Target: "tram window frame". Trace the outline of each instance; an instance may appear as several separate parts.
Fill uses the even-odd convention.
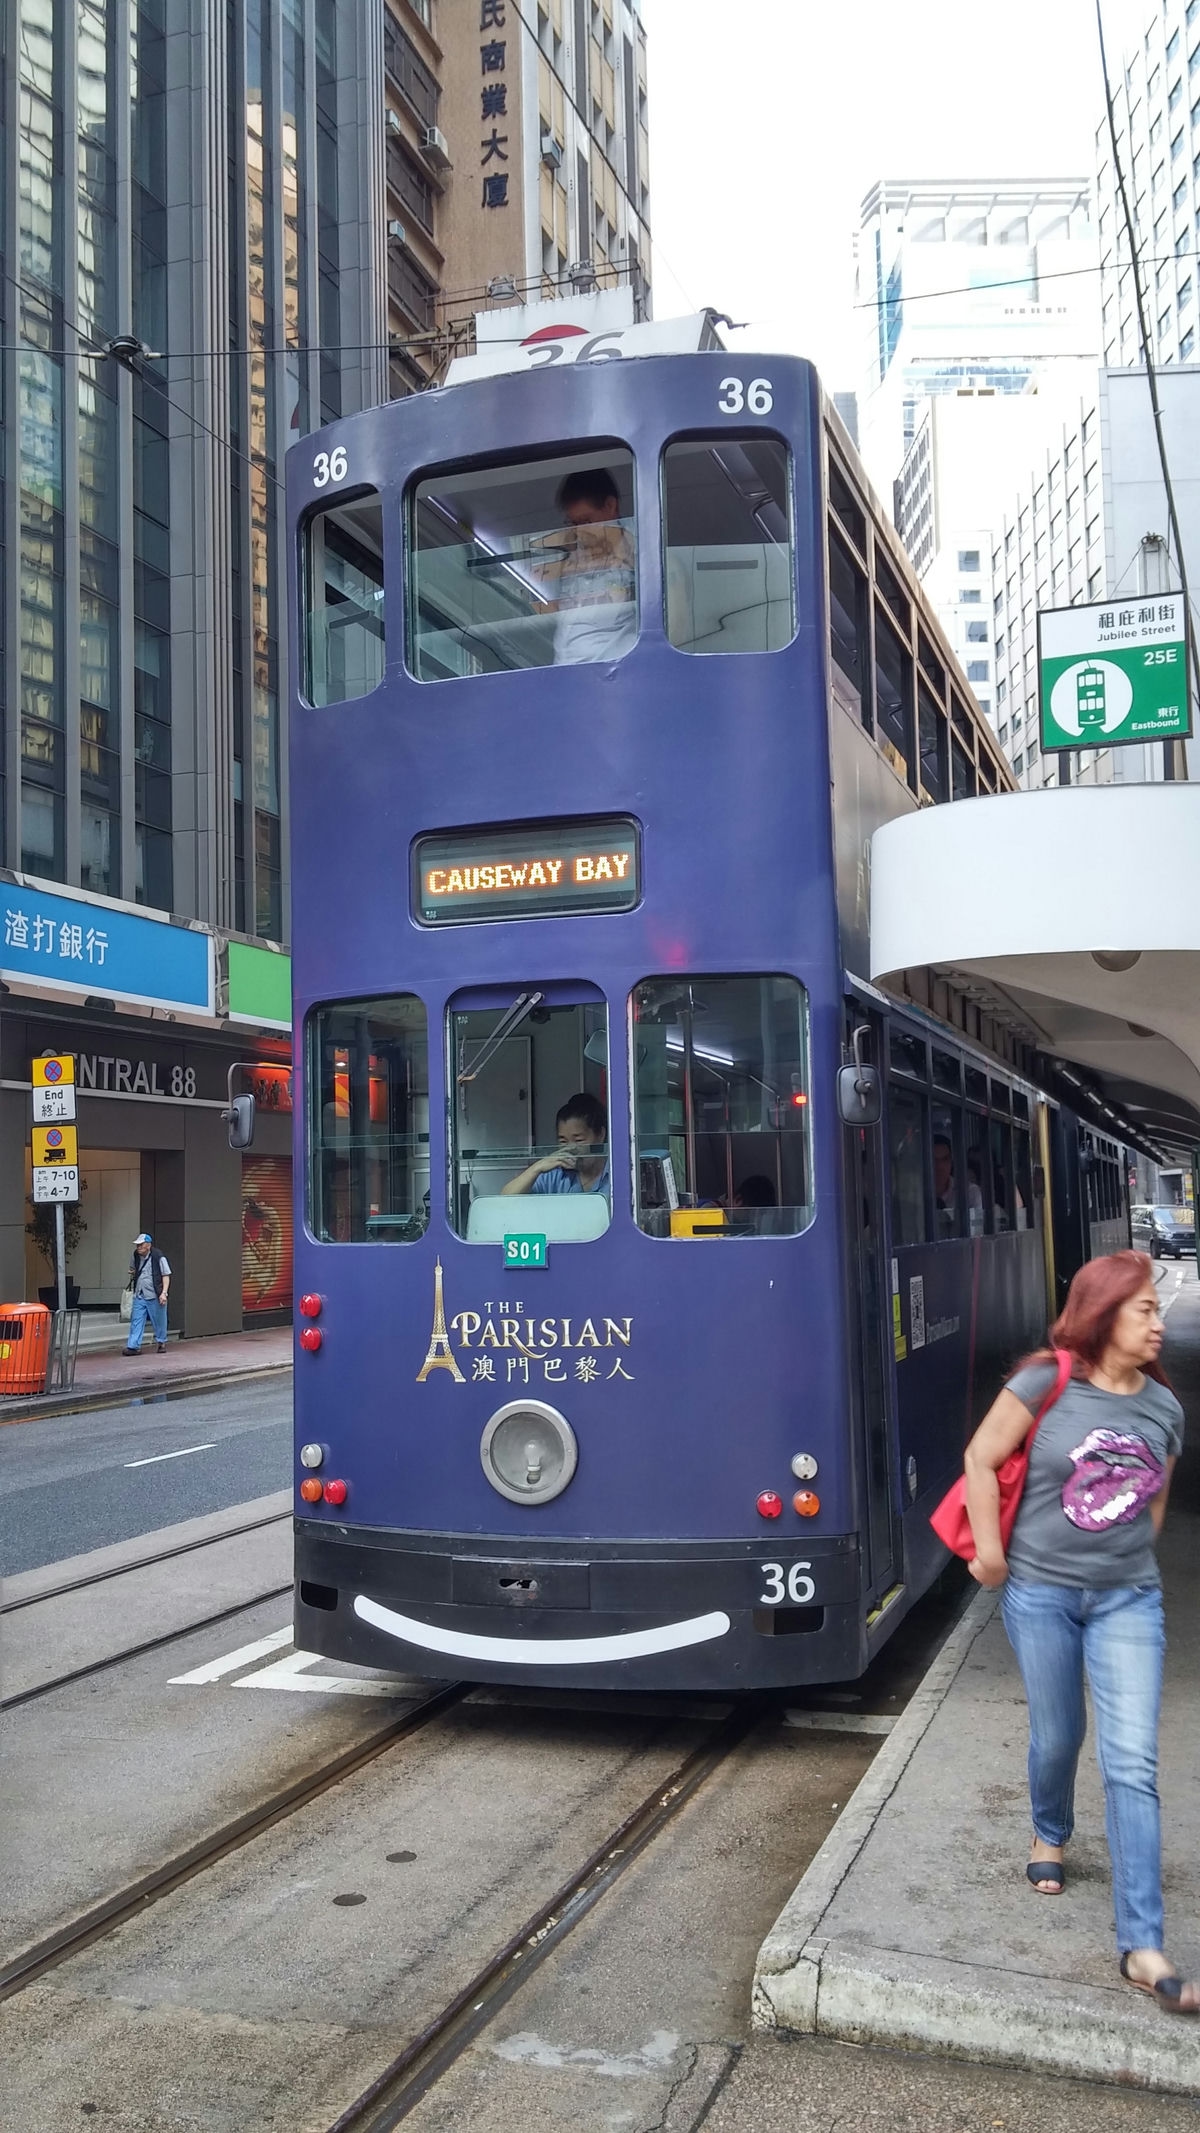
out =
[[[829,613],[831,662],[857,700],[860,722],[869,733],[874,730],[870,681],[871,661],[869,614],[870,592],[867,574],[831,520],[828,531],[829,561]],[[834,616],[844,617],[853,630],[858,675],[851,673],[845,660],[838,656],[839,645],[845,646],[849,640],[844,630],[840,633]],[[853,613],[846,605],[841,593],[835,586],[835,567],[847,573],[854,595]]]
[[[967,1195],[959,1186],[966,1178],[963,1137],[963,1116],[959,1105],[940,1102],[935,1098],[930,1109],[930,1159],[932,1168],[934,1229],[937,1241],[948,1241],[964,1235]],[[949,1141],[951,1153],[951,1178],[955,1188],[953,1198],[948,1204],[939,1205],[938,1190],[936,1144],[939,1140]]]
[[[944,704],[946,696],[946,673],[944,665],[923,628],[918,627],[918,664],[927,681],[931,684],[939,702]]]
[[[1028,1095],[1015,1088],[1012,1092],[1012,1113],[1015,1120],[1020,1120],[1027,1123],[1030,1119],[1030,1107]]]
[[[904,591],[887,555],[882,541],[877,532],[874,543],[875,587],[910,645],[912,637],[912,608],[910,599]]]
[[[956,734],[952,733],[950,739],[951,771],[951,797],[954,802],[976,797],[978,789],[978,778],[976,766],[972,757],[964,747]]]
[[[398,993],[318,1003],[309,1012],[304,1030],[307,1071],[307,1227],[317,1243],[394,1245],[417,1242],[430,1221],[429,1047],[428,1016],[424,1002],[414,993]],[[406,1158],[412,1186],[407,1210],[385,1209],[382,1205],[398,1151]],[[412,1117],[411,1131],[397,1133],[392,1106],[402,1100]],[[403,1085],[392,1075],[390,1052],[399,1043],[405,1072]],[[361,1067],[365,1042],[365,1087]]]
[[[777,1240],[801,1235],[816,1218],[812,1137],[810,1005],[807,987],[789,973],[675,973],[646,976],[632,988],[628,1004],[632,1130],[633,1217],[639,1230],[658,1241]],[[722,1113],[710,1126],[695,1121],[717,1105]],[[686,1071],[689,1046],[704,1079]],[[738,1046],[746,1038],[746,1064],[739,1064]],[[753,1184],[755,1197],[740,1197]]]
[[[964,1086],[968,1101],[985,1110],[988,1104],[987,1077],[981,1070],[967,1063],[964,1072]]]
[[[995,794],[997,790],[997,773],[990,760],[981,752],[979,759],[978,770],[980,786],[987,793]]]
[[[1022,1232],[1034,1228],[1034,1204],[1031,1136],[1029,1130],[1021,1123],[1014,1123],[1012,1131],[1013,1163],[1013,1175],[1016,1192],[1014,1203],[1017,1230]]]
[[[929,1104],[925,1089],[892,1076],[889,1081],[887,1120],[888,1168],[892,1244],[894,1249],[931,1242],[930,1204],[932,1196],[929,1127]],[[906,1115],[909,1121],[908,1132],[916,1128],[916,1139],[907,1139],[902,1150],[898,1144],[897,1126]],[[919,1216],[916,1191],[919,1186]]]
[[[889,1064],[891,1072],[909,1077],[925,1085],[929,1078],[928,1047],[924,1036],[893,1024],[889,1030]]]
[[[548,668],[615,663],[633,650],[641,633],[639,515],[636,459],[627,442],[602,436],[574,446],[442,463],[415,475],[404,497],[405,605],[404,656],[408,674],[427,684]],[[617,514],[583,496],[559,503],[564,484],[605,475],[616,492]],[[596,594],[591,600],[564,596],[563,587],[588,588]],[[586,508],[602,512],[600,517],[565,519],[567,511]],[[428,622],[438,601],[442,621]]]
[[[882,753],[905,784],[915,791],[913,671],[912,655],[876,597],[873,661],[876,739]],[[895,660],[894,669],[885,663],[884,653],[888,661]]]
[[[921,789],[937,805],[949,799],[948,759],[948,728],[946,714],[937,703],[923,680],[917,679],[917,696],[918,739]]]
[[[994,1234],[1006,1234],[1015,1232],[1013,1184],[1012,1135],[1009,1119],[992,1114],[988,1123],[988,1145],[991,1164],[991,1208]]]
[[[955,1055],[941,1050],[936,1046],[931,1046],[931,1076],[934,1089],[960,1094],[962,1090],[962,1061]]]
[[[987,1112],[968,1104],[964,1112],[964,1172],[967,1196],[968,1233],[973,1237],[993,1234],[993,1205],[991,1194],[990,1155]],[[979,1207],[971,1205],[971,1191],[974,1186],[979,1193]]]
[[[445,1003],[444,1036],[449,1102],[447,1153],[449,1227],[462,1242],[498,1249],[507,1235],[542,1236],[550,1248],[591,1243],[611,1226],[614,1202],[612,1119],[606,1084],[610,1023],[606,995],[588,980],[474,985],[457,990]],[[587,1104],[604,1113],[604,1139],[582,1134]],[[600,1174],[571,1183],[583,1151],[604,1163]],[[524,1138],[506,1141],[491,1137],[497,1119],[509,1131],[515,1118],[525,1120]],[[513,1189],[529,1173],[525,1189]]]
[[[300,692],[306,704],[321,710],[369,696],[383,683],[387,659],[387,576],[384,557],[384,505],[381,493],[372,486],[341,493],[306,513],[299,528],[302,607],[300,658]],[[374,609],[369,607],[363,586],[377,586]],[[330,559],[337,558],[341,569],[331,577]],[[351,584],[355,572],[363,582],[356,593]],[[340,662],[330,658],[339,651]],[[331,680],[331,670],[341,678]]]
[[[794,641],[798,628],[793,457],[788,441],[770,430],[729,430],[681,433],[665,440],[659,459],[664,617],[666,641],[677,651],[695,657],[737,657],[780,652]],[[759,550],[765,597],[755,605],[732,608],[716,617],[716,630],[706,627],[701,636],[680,634],[684,616],[689,615],[695,632],[703,573],[757,571],[760,565],[748,552]],[[718,525],[737,498],[722,540],[700,542],[675,538],[693,509],[715,513]],[[708,642],[732,625],[731,633],[752,627],[746,618],[762,616],[763,644]],[[771,508],[783,518],[783,535],[770,533],[765,515]],[[749,543],[739,537],[752,520],[765,539]],[[686,465],[692,474],[672,490],[673,471]],[[746,549],[747,555],[721,556],[719,550]],[[696,464],[703,456],[708,463],[696,480]],[[740,451],[744,465],[736,468],[731,455]],[[695,534],[703,524],[692,521],[685,529]],[[724,484],[711,478],[711,467],[718,469]],[[681,557],[692,556],[690,572]]]
[[[856,498],[850,481],[839,462],[831,453],[828,460],[829,505],[865,562],[867,553],[867,514]]]
[[[974,756],[976,731],[975,723],[967,709],[956,692],[951,691],[950,703],[952,725],[962,739],[967,744],[969,752]]]
[[[1011,1092],[1007,1084],[991,1079],[989,1092],[990,1108],[994,1111],[1004,1114],[1011,1114]]]

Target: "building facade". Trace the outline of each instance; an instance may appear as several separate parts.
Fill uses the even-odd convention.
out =
[[[1055,363],[1098,358],[1099,304],[1095,275],[1096,249],[1089,180],[1069,178],[986,183],[880,180],[864,198],[856,244],[857,297],[865,322],[859,405],[861,449],[874,485],[888,505],[927,398],[965,390],[1021,395]]]
[[[22,1294],[30,1043],[129,1064],[128,1082],[91,1091],[81,1117],[87,1197],[122,1215],[89,1215],[86,1249],[106,1271],[80,1286],[110,1301],[114,1240],[137,1197],[143,1219],[167,1220],[199,1277],[176,1293],[189,1331],[238,1322],[242,1172],[216,1129],[230,1067],[281,1066],[288,1021],[230,1021],[228,977],[215,977],[205,1004],[173,1000],[146,972],[115,988],[106,944],[144,909],[151,948],[169,915],[209,940],[214,972],[227,970],[226,939],[281,944],[287,933],[286,633],[282,461],[288,443],[320,422],[381,398],[386,380],[382,0],[63,0],[15,0],[4,10],[0,150],[0,413],[9,443],[0,474],[0,661],[3,731],[0,825],[4,1073],[0,1275],[6,1295]],[[149,1046],[149,1020],[187,1024],[186,1054]],[[201,1248],[220,1229],[232,1255],[219,1280]]]
[[[471,348],[474,315],[491,304],[610,287],[631,287],[638,317],[648,316],[650,255],[645,35],[635,0],[387,0],[383,27],[388,322],[391,394],[417,389],[441,375],[448,357]]]
[[[1164,0],[1147,21],[1144,34],[1111,72],[1117,151],[1136,230],[1152,359],[1156,365],[1196,360],[1200,250],[1200,0]],[[1139,364],[1143,359],[1126,226],[1107,116],[1096,127],[1097,223],[1102,275],[1102,329],[1104,360],[1109,366]]]

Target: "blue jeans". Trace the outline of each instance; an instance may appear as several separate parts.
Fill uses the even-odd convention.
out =
[[[132,1350],[140,1349],[148,1320],[151,1325],[156,1343],[165,1343],[167,1336],[167,1307],[156,1297],[150,1300],[134,1295],[129,1327],[128,1348]]]
[[[1034,1831],[1044,1842],[1063,1846],[1073,1833],[1075,1770],[1086,1729],[1084,1672],[1091,1688],[1097,1735],[1097,1757],[1104,1786],[1107,1836],[1112,1865],[1117,1939],[1122,1954],[1133,1948],[1161,1949],[1163,1941],[1159,1796],[1157,1789],[1157,1740],[1165,1638],[1161,1590],[1153,1587],[1070,1588],[1010,1579],[1003,1589],[1001,1614],[1021,1671],[1030,1718],[1029,1781]]]

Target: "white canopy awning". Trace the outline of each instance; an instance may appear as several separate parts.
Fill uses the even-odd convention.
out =
[[[1090,1069],[1120,1091],[1122,1104],[1157,1137],[1167,1134],[1178,1146],[1200,1140],[1200,786],[1179,783],[1069,788],[984,798],[923,809],[882,826],[872,839],[871,976],[879,981],[922,966],[979,985],[1030,1030],[1040,1049]]]

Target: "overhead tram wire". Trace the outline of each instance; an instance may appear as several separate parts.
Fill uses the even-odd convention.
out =
[[[1167,504],[1170,531],[1174,545],[1184,603],[1186,639],[1189,665],[1188,708],[1190,713],[1192,688],[1200,674],[1197,664],[1197,636],[1188,583],[1186,562],[1163,426],[1156,372],[1148,330],[1144,288],[1135,219],[1132,212],[1118,142],[1115,109],[1107,60],[1101,0],[1095,0],[1096,22],[1110,144],[1124,224],[1128,242],[1140,342],[1149,391],[1158,455]],[[1164,779],[1174,780],[1174,742],[1164,742]],[[1186,777],[1186,741],[1183,758]]]

